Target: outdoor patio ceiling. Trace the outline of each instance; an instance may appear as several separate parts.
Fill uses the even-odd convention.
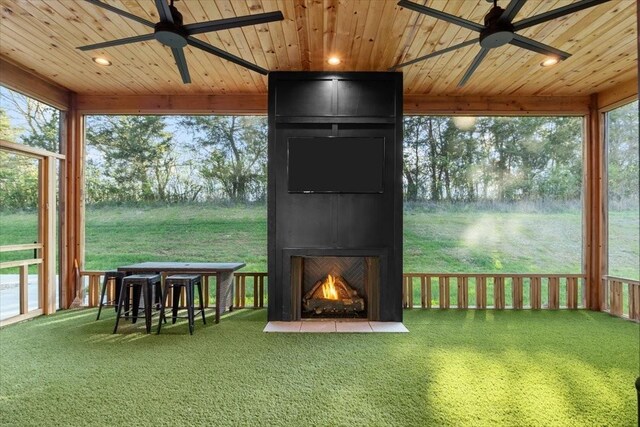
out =
[[[192,83],[183,85],[170,49],[155,40],[89,51],[78,51],[78,46],[149,33],[148,27],[85,1],[19,0],[1,0],[0,57],[29,70],[77,94],[142,95],[252,94],[266,96],[268,79],[264,76],[197,49],[186,47],[185,57],[190,69]],[[199,39],[271,71],[381,71],[418,57],[478,37],[475,32],[398,6],[396,0],[381,1],[331,0],[263,0],[233,1],[192,0],[176,3],[185,24],[282,10],[285,20],[196,35]],[[524,29],[521,34],[572,54],[570,58],[551,67],[541,67],[544,56],[510,45],[491,50],[481,65],[464,87],[458,89],[457,84],[480,47],[476,44],[402,68],[405,94],[496,96],[581,96],[604,91],[636,77],[636,1],[614,0],[603,4]],[[480,23],[492,5],[485,0],[454,1],[436,0],[416,0],[433,8]],[[152,22],[158,21],[157,11],[152,0],[103,0],[108,4]],[[517,20],[573,3],[569,0],[527,1],[517,15]],[[91,59],[98,55],[113,63],[108,67],[99,66]],[[340,63],[334,66],[327,61],[332,56],[340,57]],[[507,0],[498,3],[505,8]]]

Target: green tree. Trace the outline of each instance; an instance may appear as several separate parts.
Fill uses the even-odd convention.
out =
[[[88,187],[88,194],[101,195],[115,201],[170,201],[168,190],[170,180],[176,165],[173,136],[166,131],[163,116],[91,116],[87,122],[87,145],[97,150],[101,155],[100,160],[89,163],[90,168],[100,168],[106,180],[107,186],[93,171],[88,186],[93,185],[97,188]]]
[[[4,210],[9,209],[33,209],[37,207],[38,199],[38,170],[36,161],[25,156],[0,150],[0,209]],[[10,120],[5,110],[0,107],[0,139],[15,142],[18,130],[11,126]]]
[[[181,123],[193,136],[193,148],[201,160],[200,174],[207,182],[211,192],[219,184],[226,198],[235,201],[262,200],[266,194],[267,121],[265,117],[249,116],[191,116],[183,118]]]

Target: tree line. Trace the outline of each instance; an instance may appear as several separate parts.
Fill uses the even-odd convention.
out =
[[[235,202],[262,202],[266,200],[267,117],[249,116],[148,116],[89,116],[86,121],[85,199],[87,204],[155,202],[171,203],[227,200]],[[583,177],[582,119],[575,117],[479,117],[466,120],[441,116],[406,116],[404,120],[403,182],[405,201],[454,202],[544,200],[580,200]],[[638,120],[636,103],[609,113],[609,136],[613,142],[609,148],[609,192],[613,201],[638,197]],[[12,111],[25,115],[21,127],[13,126],[3,104],[0,109],[0,137],[57,152],[59,115],[54,109],[27,98]],[[28,160],[0,152],[0,207],[18,209],[35,206],[37,198],[37,170],[29,169]]]

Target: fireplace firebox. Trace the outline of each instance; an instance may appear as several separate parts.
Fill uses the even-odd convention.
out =
[[[307,318],[361,318],[372,321],[402,322],[402,74],[383,72],[271,72],[269,76],[268,211],[268,284],[269,288],[268,321],[294,321]]]
[[[300,318],[368,318],[368,300],[373,293],[370,288],[379,284],[379,257],[331,256],[293,256],[291,264],[291,285],[293,293],[300,296],[299,300],[292,300],[293,305],[300,305]]]

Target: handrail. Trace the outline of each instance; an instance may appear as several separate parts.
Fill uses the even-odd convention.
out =
[[[42,264],[43,260],[42,258],[35,258],[33,259],[28,259],[12,261],[1,262],[0,265],[0,269],[12,268],[17,267],[27,266],[31,265]]]
[[[42,243],[34,243],[32,244],[24,244],[8,245],[0,246],[0,252],[5,252],[20,251],[25,250],[40,249],[44,248]]]

